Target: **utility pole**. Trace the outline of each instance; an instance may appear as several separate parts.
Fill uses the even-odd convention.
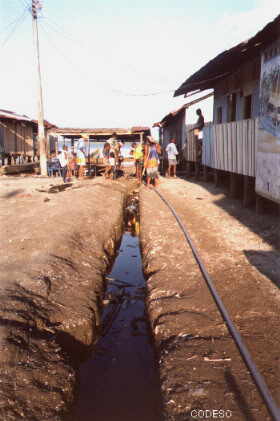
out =
[[[41,175],[46,176],[47,174],[47,168],[46,143],[44,121],[43,96],[42,85],[41,69],[40,62],[39,37],[38,30],[38,20],[37,22],[38,15],[38,11],[41,7],[40,1],[36,0],[32,0],[31,8],[32,14],[33,32],[35,52],[36,65],[37,69],[38,87],[38,123],[38,137],[39,147],[40,163],[40,167]]]

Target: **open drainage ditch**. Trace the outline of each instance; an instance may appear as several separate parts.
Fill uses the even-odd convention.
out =
[[[103,329],[101,338],[96,345],[94,352],[90,358],[79,367],[79,389],[76,402],[71,414],[66,421],[144,421],[157,421],[161,419],[160,412],[160,388],[159,379],[148,319],[146,314],[145,303],[145,280],[142,269],[142,262],[139,244],[139,217],[138,196],[130,195],[125,208],[125,228],[117,255],[111,271],[106,277],[107,283],[102,320]]]

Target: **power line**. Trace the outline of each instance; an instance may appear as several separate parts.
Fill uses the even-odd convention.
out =
[[[155,96],[170,93],[175,91],[173,90],[159,91],[147,93],[140,94],[128,93],[121,90],[114,89],[113,91],[118,94],[124,96],[131,96],[140,97],[151,96]]]
[[[10,27],[17,23],[17,22],[20,18],[22,15],[22,11],[19,16],[15,19],[7,24],[3,29],[1,32],[1,34],[6,32]]]
[[[28,1],[29,0],[19,0],[19,1],[25,8],[30,9],[31,7]]]
[[[88,74],[87,76],[86,73],[81,72],[79,68],[77,67],[76,66],[74,62],[73,62],[63,53],[62,52],[53,41],[49,35],[49,31],[46,27],[46,26],[42,24],[41,27],[43,30],[46,36],[46,38],[50,45],[55,49],[58,54],[62,56],[67,63],[71,65],[74,70],[78,72],[81,77],[82,75],[83,79],[86,75],[88,78]]]
[[[73,42],[79,45],[80,46],[84,47],[84,44],[68,35],[57,23],[49,18],[50,17],[45,17],[45,21],[43,22],[48,25],[50,29],[54,31],[61,36],[62,36],[69,41]]]
[[[9,33],[7,37],[6,37],[1,45],[2,49],[4,47],[11,38],[15,32],[18,27],[23,23],[27,14],[27,10],[26,8],[23,12],[15,21],[11,31]]]

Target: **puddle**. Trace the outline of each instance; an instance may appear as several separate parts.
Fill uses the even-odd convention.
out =
[[[142,270],[142,262],[138,236],[139,232],[139,218],[137,217],[138,209],[136,201],[132,198],[125,212],[126,226],[115,262],[110,273],[107,277],[108,286],[104,300],[103,325],[103,336],[96,345],[94,356],[81,365],[79,373],[79,391],[76,404],[68,421],[157,421],[161,419],[160,412],[160,387],[156,365],[156,361],[149,331],[148,321],[145,314],[145,281]]]

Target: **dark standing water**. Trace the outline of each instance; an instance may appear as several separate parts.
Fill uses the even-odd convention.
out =
[[[108,288],[105,296],[116,303],[108,304],[104,311],[103,319],[105,328],[111,326],[97,344],[94,355],[80,367],[80,384],[78,400],[71,417],[73,421],[155,421],[161,420],[160,411],[160,389],[153,348],[145,315],[145,281],[142,270],[142,263],[138,237],[127,230],[123,236],[119,251],[111,272],[108,276]],[[117,315],[112,324],[108,323],[108,316],[119,309]],[[135,228],[135,217],[127,224],[134,230]]]

